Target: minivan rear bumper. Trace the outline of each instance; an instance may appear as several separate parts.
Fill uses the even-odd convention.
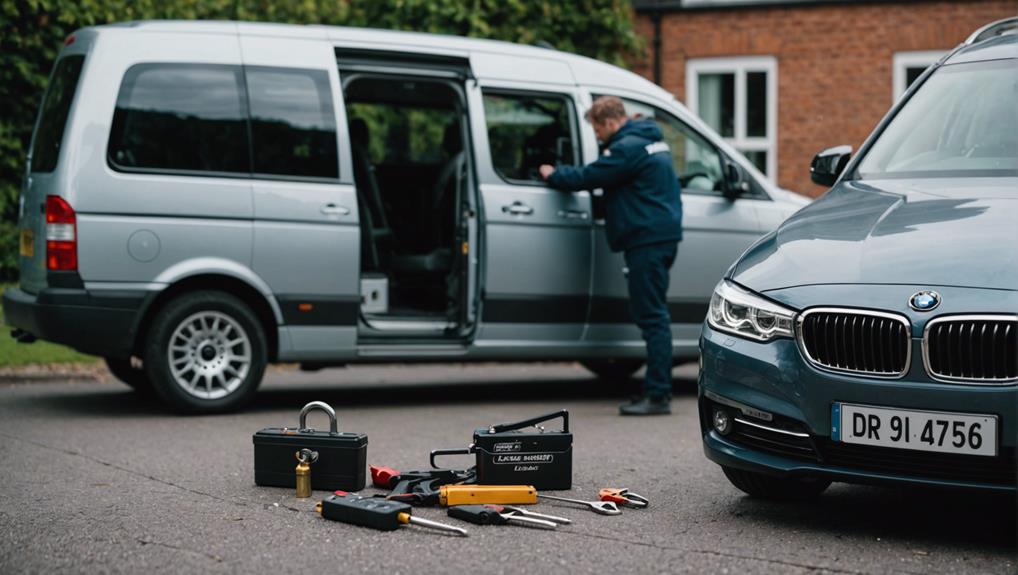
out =
[[[84,353],[120,358],[129,357],[132,352],[136,317],[145,299],[145,292],[124,292],[98,297],[83,289],[47,288],[34,295],[17,288],[9,288],[3,292],[2,304],[5,324],[29,333],[37,338],[66,345]]]

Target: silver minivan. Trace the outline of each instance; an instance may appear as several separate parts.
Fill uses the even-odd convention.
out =
[[[692,358],[716,280],[747,246],[806,203],[806,199],[778,188],[663,89],[636,75],[597,61],[549,49],[458,37],[350,28],[243,23],[149,21],[85,28],[68,37],[55,64],[35,128],[20,204],[20,285],[3,293],[4,314],[19,341],[49,340],[104,357],[115,376],[183,411],[212,412],[237,408],[253,395],[269,362],[299,362],[307,369],[358,362],[409,361],[578,360],[600,376],[626,376],[639,368],[646,350],[629,316],[622,257],[607,248],[599,189],[565,194],[544,186],[536,170],[543,163],[591,163],[599,154],[595,134],[581,115],[597,95],[619,95],[634,113],[657,120],[667,136],[683,192],[685,231],[669,290],[676,358]]]

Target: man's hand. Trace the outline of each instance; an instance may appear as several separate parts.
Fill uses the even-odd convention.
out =
[[[550,177],[551,174],[555,172],[555,167],[551,165],[545,164],[539,167],[539,172],[541,177],[546,180]]]

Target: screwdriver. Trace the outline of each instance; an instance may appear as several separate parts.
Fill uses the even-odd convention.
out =
[[[367,498],[341,491],[337,491],[317,505],[317,509],[324,518],[345,523],[387,531],[395,530],[406,523],[455,533],[464,536],[468,535],[467,531],[461,528],[412,516],[412,508],[409,504],[380,498]]]

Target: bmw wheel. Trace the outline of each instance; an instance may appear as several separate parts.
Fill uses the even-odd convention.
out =
[[[151,327],[145,349],[144,366],[159,397],[178,411],[193,413],[214,413],[235,410],[251,399],[263,376],[267,358],[265,335],[256,316],[241,300],[229,294],[213,291],[202,291],[187,294],[173,300],[158,313]]]

